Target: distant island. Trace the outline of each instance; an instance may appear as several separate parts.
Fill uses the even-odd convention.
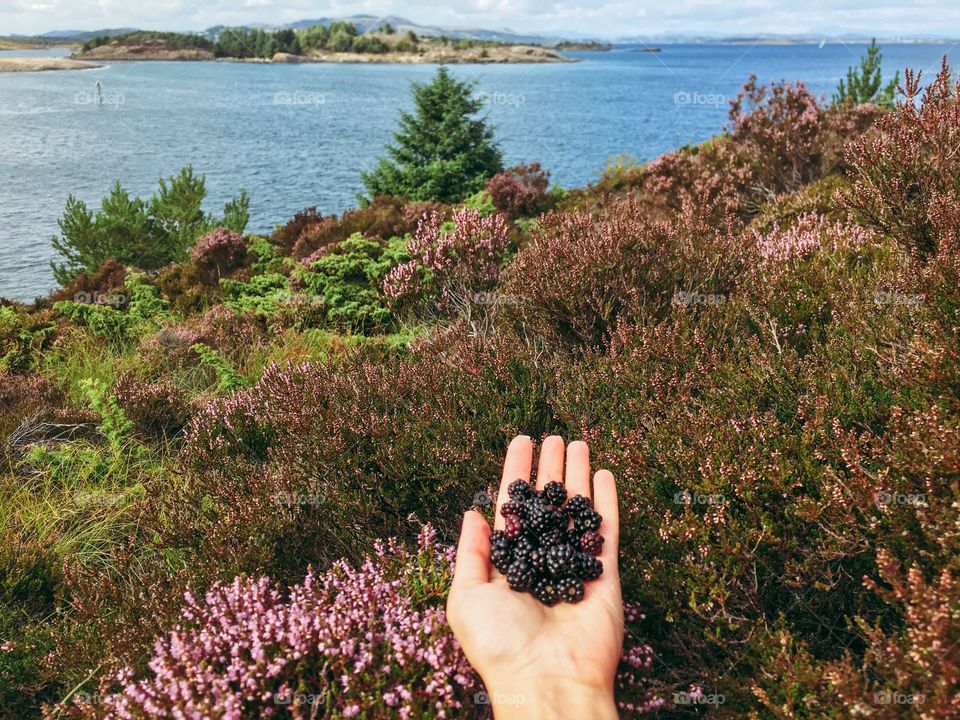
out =
[[[93,69],[101,66],[97,64],[82,61],[70,58],[48,57],[16,57],[14,58],[0,58],[0,74],[14,72],[32,72],[62,70],[72,70]]]
[[[276,30],[241,28],[224,28],[214,40],[201,34],[141,31],[112,36],[98,36],[89,40],[71,57],[75,60],[113,61],[142,60],[283,62],[400,63],[543,63],[572,61],[555,50],[540,46],[479,39],[418,36],[414,31],[398,32],[388,23],[362,33],[352,22],[334,21],[327,25],[316,25],[300,29],[287,28]]]
[[[605,43],[594,41],[564,41],[556,44],[554,48],[559,51],[595,51],[604,52],[612,49],[613,45],[609,43]]]

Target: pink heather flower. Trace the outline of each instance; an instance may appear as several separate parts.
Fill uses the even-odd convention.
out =
[[[452,294],[472,293],[492,287],[498,279],[509,240],[509,226],[505,216],[499,213],[483,217],[477,209],[463,208],[455,212],[449,227],[439,212],[427,213],[420,221],[418,227],[407,248],[412,259],[393,268],[385,278],[383,287],[385,295],[394,302],[417,297],[425,294],[434,297],[438,310],[448,306]]]
[[[773,267],[781,266],[795,259],[803,258],[822,248],[828,251],[834,251],[842,247],[855,248],[865,244],[872,237],[868,231],[859,226],[830,221],[814,212],[801,214],[791,226],[783,229],[775,222],[770,232],[763,234],[753,230],[753,236],[757,249],[764,263]]]

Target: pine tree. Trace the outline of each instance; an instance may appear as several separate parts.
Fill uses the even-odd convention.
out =
[[[899,72],[896,73],[892,81],[883,87],[881,73],[882,55],[874,37],[867,50],[867,54],[861,58],[859,68],[853,65],[848,69],[846,82],[841,79],[838,85],[837,92],[832,99],[834,104],[849,102],[859,104],[871,102],[886,107],[892,108],[899,81]]]
[[[482,189],[486,179],[502,170],[502,155],[493,140],[493,132],[484,119],[472,118],[481,109],[483,102],[472,94],[476,83],[458,80],[442,65],[431,83],[413,83],[414,113],[400,112],[400,131],[394,133],[394,144],[386,146],[389,159],[383,157],[372,172],[363,174],[363,182],[371,196],[382,195],[406,196],[413,200],[437,200],[445,202],[456,202]]]

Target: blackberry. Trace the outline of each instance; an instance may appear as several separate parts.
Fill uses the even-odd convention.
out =
[[[509,540],[515,540],[521,536],[524,531],[524,522],[517,516],[511,515],[505,517],[505,528],[504,533]]]
[[[540,501],[532,501],[526,505],[526,516],[529,529],[539,535],[541,535],[552,529],[561,527],[563,522],[563,515],[553,506]]]
[[[522,517],[523,506],[522,503],[511,500],[510,501],[504,502],[500,509],[501,515],[505,517],[512,516]]]
[[[544,575],[548,573],[547,564],[546,562],[548,549],[543,547],[541,547],[532,551],[529,557],[529,561],[535,572],[539,575]]]
[[[543,494],[550,504],[559,507],[563,504],[567,497],[566,489],[562,482],[553,481],[546,484],[543,490]]]
[[[509,568],[513,560],[513,552],[509,545],[492,545],[490,555],[491,563],[498,571],[505,574]]]
[[[581,512],[574,520],[574,527],[584,533],[591,531],[598,531],[602,521],[602,516],[592,510]]]
[[[581,553],[579,559],[579,570],[578,574],[581,579],[585,581],[595,580],[603,573],[603,567],[601,562],[598,558],[586,553]]]
[[[505,532],[500,530],[496,530],[491,533],[490,538],[491,547],[497,545],[509,544]]]
[[[590,499],[584,496],[578,494],[567,500],[564,509],[568,516],[575,520],[583,512],[594,509]]]
[[[548,547],[565,543],[566,535],[564,531],[558,528],[554,528],[541,534],[539,538],[539,544],[543,547]]]
[[[516,540],[513,546],[513,555],[515,560],[528,560],[537,547],[536,541],[527,535],[523,535]]]
[[[551,546],[547,551],[546,562],[547,568],[551,575],[555,577],[559,577],[571,572],[573,564],[575,560],[575,551],[568,545]]]
[[[522,502],[532,496],[533,490],[529,483],[521,479],[517,479],[508,485],[508,494],[511,500],[518,502]]]
[[[509,586],[516,591],[524,591],[530,588],[534,578],[534,573],[529,563],[523,560],[515,560],[510,566],[506,574],[506,578]]]
[[[563,543],[564,542],[577,550],[581,550],[581,543],[582,533],[574,528],[572,528],[565,531]]]
[[[555,605],[559,598],[557,583],[551,578],[545,577],[541,577],[533,584],[533,594],[544,604],[550,606]]]
[[[587,531],[582,534],[580,542],[580,546],[583,551],[597,557],[601,552],[604,541],[604,537],[595,531]]]
[[[576,603],[581,601],[584,596],[584,586],[582,580],[576,577],[567,575],[561,578],[557,581],[556,586],[557,593],[560,598],[566,602],[571,603]]]

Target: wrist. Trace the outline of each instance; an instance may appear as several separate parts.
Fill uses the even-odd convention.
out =
[[[587,718],[598,720],[615,720],[618,716],[614,699],[613,688],[599,687],[566,678],[544,676],[527,680],[512,678],[506,681],[487,683],[486,699],[492,706],[496,720],[511,720],[515,719],[532,720],[580,720]]]

